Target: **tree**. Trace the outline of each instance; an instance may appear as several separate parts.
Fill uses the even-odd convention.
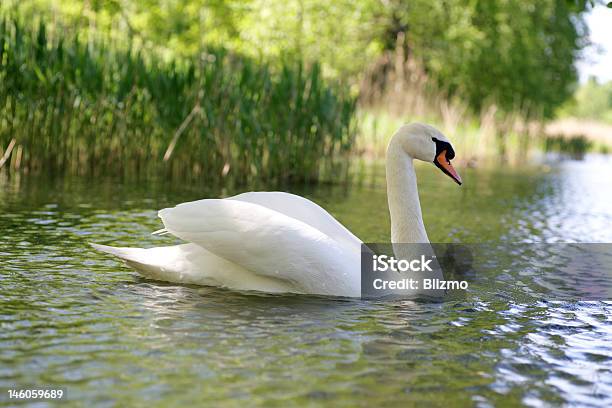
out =
[[[124,38],[127,32],[133,44],[157,49],[169,56],[194,57],[208,47],[222,47],[234,52],[262,59],[271,65],[289,59],[321,64],[325,76],[342,77],[357,84],[361,73],[387,49],[394,47],[399,33],[406,38],[407,55],[419,61],[438,88],[451,95],[461,97],[476,111],[493,102],[505,111],[520,111],[529,116],[551,116],[556,108],[572,93],[571,85],[576,82],[575,62],[588,34],[581,16],[592,5],[590,0],[446,0],[433,2],[428,0],[145,0],[134,2],[123,0],[6,0],[2,8],[12,7],[27,15],[39,15],[54,21],[64,20],[66,25],[92,35],[92,31],[113,38]]]
[[[421,61],[429,75],[436,80],[440,88],[451,94],[463,97],[476,112],[487,104],[494,103],[506,111],[521,111],[529,116],[551,116],[555,108],[571,95],[572,85],[577,80],[574,64],[587,33],[580,14],[583,9],[568,5],[565,1],[543,0],[536,2],[527,2],[519,0],[449,0],[442,2],[432,2],[424,0],[399,0],[394,5],[392,25],[404,27],[410,55]]]

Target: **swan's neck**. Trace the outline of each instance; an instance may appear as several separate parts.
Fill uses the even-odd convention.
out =
[[[386,166],[387,190],[388,202],[391,220],[391,243],[429,243],[423,221],[418,192],[416,175],[413,163],[413,158],[404,151],[398,140],[392,139],[387,151]]]

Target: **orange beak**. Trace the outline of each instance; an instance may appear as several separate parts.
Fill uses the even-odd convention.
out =
[[[446,157],[446,150],[443,150],[434,160],[435,165],[440,168],[443,172],[453,179],[457,184],[461,185],[462,183],[461,177],[459,175]]]

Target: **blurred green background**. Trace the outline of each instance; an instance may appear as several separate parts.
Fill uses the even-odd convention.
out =
[[[0,165],[9,171],[40,171],[77,174],[110,172],[136,174],[164,171],[177,176],[192,175],[213,181],[230,179],[241,185],[255,181],[296,182],[343,179],[355,159],[381,159],[391,133],[402,123],[417,120],[431,123],[442,129],[457,146],[460,167],[500,156],[512,164],[528,159],[533,152],[548,149],[608,150],[608,124],[612,123],[612,84],[591,79],[579,86],[576,64],[589,44],[589,31],[584,15],[607,6],[603,2],[566,0],[521,1],[517,0],[468,1],[380,0],[339,1],[303,0],[147,0],[136,2],[120,0],[3,0],[0,11]],[[571,126],[554,120],[572,118]]]

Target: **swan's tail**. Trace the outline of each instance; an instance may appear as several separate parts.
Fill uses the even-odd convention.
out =
[[[278,279],[256,275],[241,266],[228,261],[192,243],[144,249],[140,248],[115,247],[91,243],[90,245],[97,250],[113,255],[123,260],[129,266],[136,270],[145,277],[151,279],[176,283],[186,283],[211,286],[220,286],[243,290],[251,290],[280,293],[297,291],[290,285]]]
[[[100,244],[90,243],[91,246],[96,250],[110,254],[122,259],[122,260],[140,263],[144,260],[143,254],[147,250],[140,248],[114,247]]]
[[[148,248],[150,249],[122,247],[115,247],[91,243],[90,244],[93,248],[99,251],[107,253],[122,259],[129,266],[136,270],[142,275],[151,279],[176,282],[181,280],[180,274],[177,270],[176,265],[177,257],[179,250],[179,246]]]

